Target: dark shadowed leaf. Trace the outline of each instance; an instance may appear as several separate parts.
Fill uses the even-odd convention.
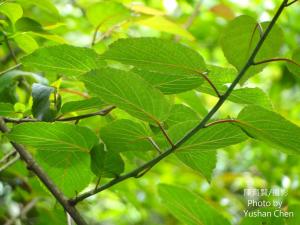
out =
[[[98,177],[107,177],[112,178],[117,176],[123,172],[124,170],[124,163],[120,155],[114,152],[105,150],[105,148],[104,144],[96,144],[92,149],[90,153],[91,155],[91,169],[94,174]]]
[[[35,83],[32,87],[32,97],[33,101],[32,108],[32,113],[34,117],[40,120],[47,121],[52,121],[55,117],[57,113],[57,110],[53,109],[50,108],[50,95],[55,92],[55,88]]]

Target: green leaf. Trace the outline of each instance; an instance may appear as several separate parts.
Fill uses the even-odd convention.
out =
[[[257,105],[263,107],[267,109],[272,109],[272,105],[271,104],[270,99],[265,92],[258,88],[242,88],[234,90],[228,99],[233,102],[240,104]]]
[[[130,38],[128,39],[122,39],[115,42],[111,45],[108,51],[104,53],[103,58],[118,61],[125,64],[134,66],[135,68],[134,72],[138,74],[153,86],[159,89],[166,94],[171,94],[186,91],[197,87],[204,81],[200,74],[206,70],[206,66],[202,57],[195,51],[189,48],[174,42],[167,40],[152,38]]]
[[[176,150],[176,154],[178,153],[193,152],[205,152],[225,147],[239,143],[245,141],[247,137],[238,127],[231,124],[225,123],[221,123],[223,124],[218,124],[202,129],[193,136]],[[180,123],[172,127],[168,130],[172,140],[179,140],[182,136],[181,132],[185,130],[190,130],[191,127],[195,126],[195,121],[186,122]]]
[[[266,28],[270,22],[264,22],[259,24],[252,17],[243,15],[238,17],[229,23],[222,36],[221,37],[221,45],[225,56],[229,62],[233,65],[240,71],[246,63],[249,57],[252,53],[261,36],[260,27],[261,27],[263,33]],[[257,61],[259,61],[276,57],[282,45],[283,41],[283,33],[279,27],[274,26],[272,30],[266,39],[255,59]],[[250,68],[245,75],[242,81],[243,83],[250,77],[261,71],[266,65],[258,65]]]
[[[110,151],[106,151],[105,148],[104,144],[98,144],[93,147],[90,154],[91,154],[91,169],[94,174],[98,177],[104,177],[113,178],[117,176],[123,172],[124,170],[124,163],[120,155],[114,152]]]
[[[258,106],[248,106],[243,109],[238,116],[238,124],[249,136],[259,140],[267,143],[277,148],[285,150],[292,154],[300,154],[300,127],[290,122],[280,115],[276,113],[260,107]]]
[[[292,63],[287,63],[287,66],[290,72],[297,76],[299,76],[300,74],[300,48],[297,49],[293,52],[292,59],[294,62],[298,64],[299,65],[296,65]]]
[[[137,75],[133,73],[115,69],[106,68],[106,69],[93,70],[81,78],[90,92],[96,95],[104,101],[109,104],[115,105],[133,116],[146,121],[155,123],[164,121],[167,117],[170,110],[170,106],[168,102],[160,91],[152,87],[145,81]]]
[[[130,10],[121,4],[114,1],[102,1],[102,2],[91,5],[86,11],[87,19],[91,22],[93,26],[98,27],[102,30],[106,30],[106,29],[123,21],[129,18],[130,18]]]
[[[23,13],[22,7],[19,4],[7,2],[2,2],[4,3],[0,3],[0,13],[1,13],[8,17],[10,21],[14,24],[18,19],[22,17]]]
[[[170,127],[174,125],[182,122],[191,121],[199,121],[200,119],[196,112],[194,110],[189,107],[182,104],[176,104],[172,106],[170,113],[170,115],[165,122],[166,123],[168,127]]]
[[[244,87],[246,88],[241,88],[233,90],[231,94],[228,98],[229,101],[239,104],[252,105],[257,105],[268,109],[272,109],[272,105],[270,99],[264,91],[259,88],[252,88]],[[198,90],[204,93],[206,93],[217,97],[216,93],[209,87],[202,87],[198,88]],[[226,86],[222,86],[222,88],[217,89],[220,90],[225,90],[220,93],[224,93],[227,88]]]
[[[163,203],[166,207],[178,220],[184,224],[189,225],[230,225],[229,221],[220,214],[220,213],[201,197],[183,188],[165,184],[160,184],[158,187],[159,194],[161,198]]]
[[[57,9],[53,3],[52,4],[51,0],[29,0],[31,1],[25,0],[16,0],[19,2],[23,5],[23,4],[28,5],[32,5],[37,7],[43,10],[52,15],[52,18],[54,15],[57,19],[59,17],[59,13]]]
[[[153,147],[147,139],[149,137],[151,137],[151,131],[145,125],[141,123],[137,123],[130,120],[121,119],[123,120],[117,120],[109,124],[101,129],[100,134],[101,138],[107,147],[109,151],[119,152],[132,151],[142,151],[153,150]]]
[[[50,109],[50,95],[55,92],[55,88],[35,83],[32,87],[32,99],[33,97],[32,112],[33,116],[39,120],[48,121],[53,121],[57,113],[57,110]]]
[[[93,109],[99,109],[99,110],[106,104],[98,98],[94,97],[92,98],[83,100],[66,102],[66,103],[62,105],[61,112],[65,114],[66,113],[81,111]]]
[[[0,116],[11,116],[14,112],[14,108],[12,104],[8,103],[6,103],[0,102]]]
[[[210,180],[213,171],[216,165],[216,152],[215,150],[242,142],[246,140],[246,135],[237,127],[233,125],[229,124],[219,124],[201,130],[192,137],[187,141],[180,147],[175,151],[176,156],[184,163],[188,166],[204,175],[206,179]],[[168,130],[168,134],[175,143],[181,139],[184,135],[199,123],[199,121],[188,121],[179,123],[173,126]]]
[[[15,26],[18,32],[26,32],[30,31],[35,32],[44,32],[42,25],[37,21],[33,19],[26,17],[22,17],[16,22]]]
[[[169,20],[162,16],[154,16],[141,20],[137,20],[137,24],[149,27],[156,30],[168,33],[175,35],[178,35],[192,41],[195,40],[194,36],[189,32],[185,29],[179,25]]]
[[[24,65],[28,67],[32,67],[39,71],[46,72],[53,72],[61,74],[68,76],[77,76],[87,72],[93,69],[95,69],[104,65],[103,61],[99,60],[99,56],[91,49],[66,45],[57,45],[38,49],[30,55],[23,57],[21,60]]]
[[[35,122],[33,123],[25,123],[15,126],[8,135],[9,139],[23,145],[35,148],[37,152],[36,157],[37,162],[42,165],[43,168],[55,183],[68,197],[72,197],[88,185],[91,179],[92,175],[89,168],[90,162],[90,157],[89,153],[91,148],[96,144],[97,138],[93,132],[86,128],[64,123],[53,123]]]
[[[19,34],[14,37],[15,42],[16,42],[20,49],[21,49],[25,52],[30,54],[31,53],[37,49],[39,48],[39,46],[35,39],[31,37],[31,35],[24,33],[20,34]]]

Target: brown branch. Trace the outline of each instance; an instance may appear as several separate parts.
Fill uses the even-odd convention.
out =
[[[75,207],[70,204],[69,203],[67,199],[64,195],[52,181],[47,174],[35,161],[29,152],[22,146],[12,141],[10,142],[15,149],[19,154],[22,160],[27,164],[27,168],[34,172],[34,173],[52,194],[56,199],[70,215],[77,224],[78,225],[87,225],[87,224],[81,216]],[[5,122],[0,118],[0,132],[5,133],[9,132],[9,130],[6,126]]]
[[[252,63],[255,65],[258,65],[266,63],[273,62],[283,61],[287,62],[291,64],[293,64],[299,67],[300,67],[300,64],[290,59],[286,58],[271,58],[273,59],[269,59],[256,62]]]
[[[74,205],[83,200],[87,198],[105,190],[123,181],[140,175],[140,174],[145,175],[144,171],[148,171],[162,160],[175,151],[200,130],[205,128],[207,123],[220,108],[224,103],[230,95],[236,86],[240,81],[248,70],[253,64],[254,60],[260,49],[279,17],[283,11],[288,0],[284,0],[280,6],[257,44],[255,48],[243,67],[239,72],[237,76],[231,84],[226,91],[215,105],[201,121],[192,129],[187,133],[173,146],[168,149],[161,154],[137,168],[125,174],[120,176],[101,186],[96,189],[91,190],[83,193],[75,198],[69,200],[70,204]]]

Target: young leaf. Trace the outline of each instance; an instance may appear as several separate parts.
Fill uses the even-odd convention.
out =
[[[101,139],[103,140],[109,151],[117,152],[134,151],[141,151],[152,150],[153,148],[152,144],[146,139],[151,136],[151,132],[144,124],[138,123],[128,120],[123,119],[121,120],[117,120],[109,124],[101,129],[100,132]]]
[[[93,132],[86,128],[64,123],[53,123],[35,122],[33,123],[25,123],[15,126],[8,135],[9,139],[16,142],[36,149],[37,151],[36,159],[50,177],[61,190],[69,197],[73,196],[89,184],[92,175],[89,169],[90,159],[89,153],[91,148],[96,144],[97,138]]]
[[[39,46],[35,39],[31,37],[31,35],[24,33],[20,34],[19,34],[14,37],[15,42],[16,42],[19,47],[20,48],[25,52],[30,54],[31,53],[36,50]]]
[[[23,5],[23,4],[32,5],[37,7],[47,12],[52,15],[52,16],[57,18],[59,17],[59,13],[57,9],[53,3],[52,4],[51,0],[29,0],[31,1],[25,0],[16,0],[19,2]]]
[[[89,7],[88,8],[86,14],[88,19],[92,24],[95,27],[97,27],[104,30],[125,20],[129,18],[130,16],[130,10],[126,8],[126,7],[119,3],[114,1],[102,1],[102,2],[94,4]]]
[[[160,184],[158,187],[159,194],[161,198],[163,203],[166,207],[178,220],[184,224],[189,225],[230,225],[229,221],[224,217],[220,213],[201,197],[183,188],[165,184]]]
[[[67,102],[62,106],[61,111],[63,113],[67,113],[79,111],[94,109],[99,109],[99,110],[106,104],[98,98],[94,97],[94,98],[87,99],[85,100],[73,101]]]
[[[8,17],[13,24],[20,18],[22,17],[23,13],[22,7],[19,4],[15,3],[7,2],[2,2],[0,5],[0,13],[3,14]]]
[[[6,103],[0,102],[0,116],[11,116],[14,112],[14,108],[12,104],[8,103]]]
[[[124,170],[124,163],[122,159],[119,154],[116,153],[111,151],[106,151],[105,148],[104,144],[96,144],[92,149],[90,153],[91,155],[91,169],[94,174],[98,177],[104,177],[113,178],[117,176],[123,172]]]
[[[24,65],[28,67],[32,67],[39,71],[48,72],[53,72],[64,75],[69,76],[77,76],[87,72],[93,69],[95,69],[104,65],[103,61],[99,60],[99,56],[91,49],[66,45],[57,45],[38,49],[30,55],[23,57],[21,60]]]
[[[195,39],[192,34],[185,29],[179,25],[169,20],[162,16],[155,16],[141,20],[138,20],[136,23],[140,25],[146,26],[160,31],[165,32],[176,35],[178,35],[192,41],[195,40]]]
[[[163,92],[167,94],[177,93],[189,90],[197,87],[204,81],[200,74],[206,70],[206,66],[202,57],[195,51],[185,46],[166,40],[154,38],[129,38],[127,39],[122,39],[115,42],[111,45],[108,51],[104,53],[103,58],[106,59],[115,60],[125,64],[134,66],[135,68],[134,72],[139,74],[141,76],[153,86],[158,88]]]
[[[82,75],[82,80],[90,92],[96,95],[104,101],[109,104],[115,105],[119,108],[140,119],[150,122],[155,123],[164,121],[168,115],[170,110],[170,105],[161,92],[151,86],[145,81],[137,75],[133,73],[115,69],[106,68],[92,71],[83,76]]]
[[[249,136],[267,143],[272,146],[280,148],[285,150],[292,154],[300,154],[300,127],[290,122],[277,113],[267,110],[258,106],[248,106],[243,109],[238,116],[238,124]]]
[[[32,99],[33,97],[32,112],[33,116],[39,120],[48,121],[52,121],[55,117],[57,113],[58,109],[50,109],[50,95],[56,90],[52,87],[51,87],[35,83],[35,84],[32,85]]]
[[[252,53],[254,49],[260,38],[261,34],[265,30],[269,23],[268,22],[258,23],[252,17],[243,15],[238,17],[232,21],[231,21],[221,37],[221,45],[225,56],[229,62],[233,65],[240,71],[245,64],[249,57]],[[278,26],[274,26],[257,55],[255,60],[259,61],[276,57],[282,45],[283,41],[283,34],[282,30]],[[243,78],[242,82],[246,81],[250,77],[261,71],[265,65],[259,65],[250,68]]]

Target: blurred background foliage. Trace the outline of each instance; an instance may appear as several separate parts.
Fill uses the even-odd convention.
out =
[[[178,40],[200,52],[208,63],[223,66],[230,66],[223,55],[219,43],[220,34],[229,21],[238,15],[247,14],[261,21],[269,21],[281,0],[212,0],[208,1],[184,0],[120,0],[116,1],[82,0],[14,0],[16,1],[0,1],[0,72],[19,63],[18,59],[40,47],[66,43],[78,46],[92,47],[98,53],[104,52],[109,44],[120,38],[150,36],[173,40]],[[181,224],[166,209],[160,202],[156,184],[165,183],[183,186],[199,194],[221,212],[234,224],[241,224],[243,217],[242,210],[246,208],[246,200],[243,194],[245,188],[284,188],[289,194],[283,198],[285,208],[291,207],[300,212],[300,193],[299,189],[300,163],[299,156],[289,156],[276,149],[250,139],[245,143],[219,150],[217,165],[210,182],[172,156],[162,162],[145,176],[139,179],[130,179],[98,195],[92,197],[78,205],[79,210],[88,218],[89,224],[147,225],[172,224]],[[0,223],[4,224],[16,217],[11,224],[66,224],[66,219],[63,211],[32,174],[27,171],[23,163],[19,161],[0,174]],[[75,81],[62,79],[51,73],[41,76],[19,70],[11,72],[4,77],[0,77],[0,101],[13,103],[17,117],[29,115],[32,102],[26,83],[45,83],[58,88],[63,103],[87,98],[83,85]],[[245,86],[262,88],[269,96],[275,110],[300,126],[300,78],[291,74],[283,64],[273,62],[264,71],[248,80]],[[278,23],[284,32],[285,45],[281,50],[281,55],[290,58],[293,50],[300,46],[300,4],[293,7],[289,7],[281,17]],[[191,105],[202,117],[217,100],[212,96],[192,91],[181,94],[176,101]],[[97,131],[114,117],[129,117],[117,109],[109,117],[101,118],[94,117],[79,122]],[[222,119],[229,115],[234,116],[240,111],[241,106],[230,102],[225,104],[217,116]],[[125,158],[130,158],[132,163],[126,169],[132,168],[142,163],[142,158],[152,157],[144,154],[138,157],[128,154]],[[3,142],[0,146],[0,156],[5,155],[11,147]],[[289,220],[288,224],[300,225],[299,212],[296,217]],[[28,212],[24,211],[29,202],[33,205]]]

